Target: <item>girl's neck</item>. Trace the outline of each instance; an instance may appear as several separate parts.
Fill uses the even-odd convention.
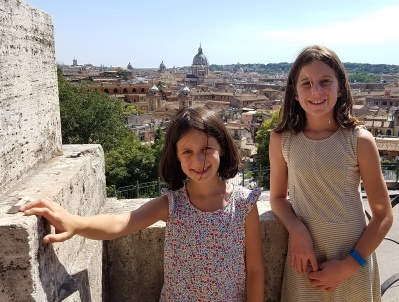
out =
[[[233,186],[227,182],[223,181],[222,179],[218,178],[218,180],[211,183],[201,183],[190,180],[186,183],[186,189],[190,202],[197,208],[202,211],[207,212],[212,212],[222,208],[227,205],[229,199],[233,189]]]
[[[334,119],[330,120],[322,119],[307,119],[306,124],[303,130],[302,131],[308,138],[315,139],[323,139],[327,138],[336,132],[340,127],[340,126]]]

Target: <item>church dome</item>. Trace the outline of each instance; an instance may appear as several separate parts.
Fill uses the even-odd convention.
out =
[[[180,91],[181,93],[186,94],[186,95],[190,93],[190,89],[185,85]]]
[[[196,55],[195,56],[193,60],[193,65],[204,65],[208,66],[209,65],[208,62],[207,57],[203,54],[201,44],[198,50],[198,54]]]
[[[149,93],[150,92],[153,94],[155,94],[159,92],[159,90],[154,83],[149,89]]]
[[[166,68],[165,64],[162,62],[164,61],[162,61],[159,68],[161,71],[164,71]]]

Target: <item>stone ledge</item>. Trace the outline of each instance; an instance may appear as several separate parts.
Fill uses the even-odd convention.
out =
[[[101,301],[102,293],[101,275],[102,267],[102,242],[89,240],[76,236],[64,243],[46,244],[41,243],[41,238],[50,231],[49,225],[41,218],[23,216],[22,213],[6,214],[10,207],[43,196],[49,197],[60,204],[72,213],[86,216],[98,214],[105,200],[105,182],[103,153],[100,145],[63,145],[63,156],[55,157],[28,173],[10,189],[0,195],[0,301],[55,301],[60,298],[66,301],[79,293],[81,301]]]

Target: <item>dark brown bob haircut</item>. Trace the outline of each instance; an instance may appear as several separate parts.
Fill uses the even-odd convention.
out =
[[[240,163],[240,158],[238,150],[222,120],[215,112],[199,107],[189,108],[183,107],[176,112],[167,129],[163,148],[159,165],[159,174],[162,179],[168,186],[172,190],[177,190],[184,186],[184,182],[187,178],[182,169],[177,156],[177,143],[188,131],[192,130],[201,131],[207,135],[215,138],[221,147],[223,154],[220,158],[220,165],[218,171],[220,177],[224,180],[234,177],[238,171]]]
[[[319,61],[324,63],[334,70],[338,81],[341,94],[334,107],[334,118],[341,127],[353,127],[362,123],[352,114],[353,100],[347,75],[343,65],[336,53],[327,47],[317,45],[305,47],[300,53],[293,64],[288,75],[283,105],[280,111],[280,122],[274,130],[276,132],[282,132],[288,130],[295,134],[302,131],[306,123],[306,115],[299,102],[295,98],[297,94],[296,89],[299,73],[304,66],[315,61]]]

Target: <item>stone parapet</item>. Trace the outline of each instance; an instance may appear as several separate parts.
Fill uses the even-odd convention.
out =
[[[40,239],[51,230],[44,218],[26,217],[21,213],[9,213],[16,207],[30,200],[45,196],[51,198],[72,213],[87,216],[98,214],[106,199],[105,192],[104,160],[101,145],[63,145],[63,155],[54,158],[32,170],[28,173],[10,189],[0,194],[0,301],[35,301],[39,302],[52,301],[102,301],[102,245],[101,241],[88,240],[78,235],[63,243],[51,244],[43,244]]]
[[[163,268],[164,222],[158,222],[146,229],[115,240],[104,241],[104,261],[103,265],[104,291],[105,301],[132,302],[147,301],[145,302],[158,301],[163,283]],[[263,192],[258,202],[265,273],[265,301],[279,301],[285,258],[287,251],[287,244],[288,234],[284,227],[271,212],[268,200],[268,192]],[[103,213],[115,214],[136,209],[150,199],[121,200],[109,199],[103,209]]]

